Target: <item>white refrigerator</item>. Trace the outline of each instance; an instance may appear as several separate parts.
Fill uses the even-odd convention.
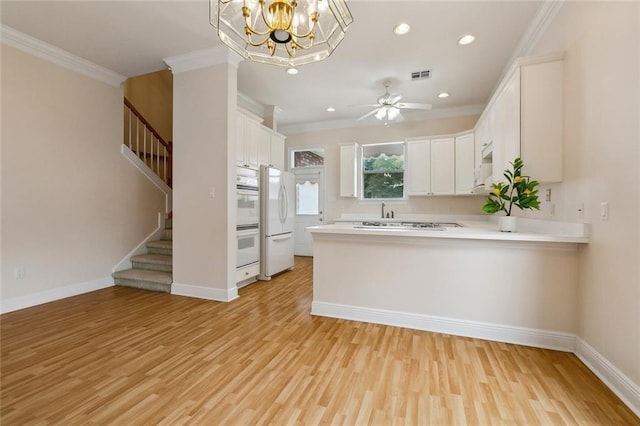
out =
[[[295,179],[293,174],[270,166],[260,166],[261,236],[260,280],[270,280],[273,275],[288,269],[292,269],[294,265],[294,244],[293,233],[295,222]]]

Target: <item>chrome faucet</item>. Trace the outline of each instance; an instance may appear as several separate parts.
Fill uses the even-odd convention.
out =
[[[381,206],[381,218],[385,218],[385,205],[386,205],[384,201],[382,201]]]

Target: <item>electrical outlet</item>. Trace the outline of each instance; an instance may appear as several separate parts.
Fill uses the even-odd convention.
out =
[[[551,188],[547,188],[545,192],[546,196],[545,197],[546,201],[549,202],[551,201]]]
[[[554,217],[555,215],[555,205],[554,203],[550,203],[549,212],[551,217]]]

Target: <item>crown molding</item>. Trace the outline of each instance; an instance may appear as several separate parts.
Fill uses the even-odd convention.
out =
[[[239,64],[244,58],[243,58],[225,46],[211,48],[165,58],[162,59],[172,71],[175,74],[208,67],[220,64],[229,63],[237,68]]]
[[[127,77],[70,53],[64,50],[35,38],[14,29],[5,25],[0,25],[1,43],[58,65],[73,71],[103,82],[118,89]]]
[[[550,25],[555,19],[562,7],[564,6],[565,0],[548,0],[544,1],[507,62],[497,83],[493,90],[492,94],[497,92],[499,83],[506,77],[513,68],[518,59],[524,57],[532,55],[538,44]]]

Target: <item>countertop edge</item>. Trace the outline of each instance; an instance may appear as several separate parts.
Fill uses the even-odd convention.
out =
[[[448,228],[442,231],[408,230],[380,229],[382,230],[370,229],[360,229],[347,225],[320,225],[306,228],[312,234],[335,234],[361,236],[374,236],[391,237],[412,238],[455,239],[484,240],[530,242],[567,243],[585,244],[589,242],[589,238],[585,236],[558,235],[528,232],[501,232],[497,230],[471,227],[455,228]]]

